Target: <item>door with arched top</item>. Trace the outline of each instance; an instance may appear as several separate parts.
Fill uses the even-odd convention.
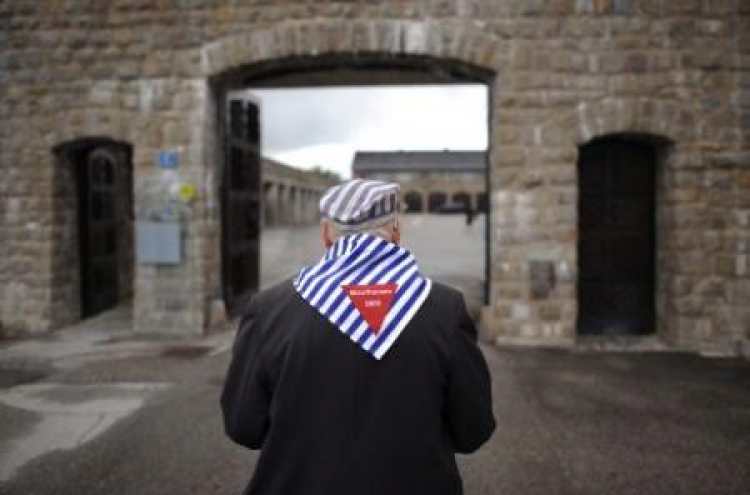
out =
[[[580,334],[613,335],[649,334],[655,332],[655,197],[656,149],[652,144],[634,139],[612,137],[596,140],[581,148],[578,166],[579,196],[579,229],[578,252],[579,265],[578,296],[578,330]]]
[[[121,239],[118,221],[118,188],[124,187],[119,183],[125,154],[124,150],[111,144],[104,144],[80,150],[75,153],[76,161],[78,189],[81,307],[81,317],[93,316],[118,305],[120,295],[119,260]]]

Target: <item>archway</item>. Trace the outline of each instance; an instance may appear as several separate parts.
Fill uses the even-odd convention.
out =
[[[428,196],[428,212],[433,213],[437,211],[439,207],[446,203],[448,198],[447,194],[443,192],[430,192]]]
[[[421,213],[423,210],[423,198],[421,193],[414,191],[408,191],[404,196],[404,201],[406,205],[406,213]]]
[[[581,147],[578,163],[579,198],[578,203],[578,258],[579,262],[577,291],[578,309],[577,329],[579,334],[608,335],[640,335],[653,333],[655,328],[656,188],[657,149],[654,143],[632,137],[618,136],[606,136],[592,141]]]
[[[464,192],[458,192],[453,194],[452,199],[453,202],[463,204],[464,208],[468,208],[472,207],[471,197],[468,193]]]
[[[424,56],[410,56],[402,55],[395,57],[391,54],[381,53],[354,54],[348,53],[330,53],[323,55],[261,61],[250,65],[235,67],[211,79],[218,111],[218,129],[221,134],[226,134],[226,129],[231,126],[226,121],[227,98],[239,91],[250,88],[276,88],[288,86],[302,87],[315,86],[405,84],[450,84],[471,82],[489,86],[494,77],[492,73],[469,64],[447,59]],[[480,299],[486,301],[489,293],[488,275],[489,263],[485,263],[479,286],[483,288]],[[418,211],[424,211],[424,198],[412,196],[407,198]],[[429,206],[430,212],[448,200],[448,194],[441,193],[436,204],[434,196]],[[490,248],[488,237],[489,229],[485,227],[483,247],[484,259],[488,261]],[[215,154],[220,157],[224,150],[217,149]],[[214,142],[223,142],[223,138]],[[489,187],[488,179],[485,187]]]
[[[653,307],[653,325],[640,325],[644,332],[654,332],[667,343],[679,342],[683,338],[684,318],[679,318],[680,310],[676,302],[680,295],[674,290],[675,282],[689,269],[687,264],[679,260],[690,255],[676,248],[675,240],[681,235],[681,224],[690,224],[681,205],[667,199],[678,193],[675,174],[685,177],[691,176],[690,181],[695,185],[685,184],[686,189],[692,189],[691,194],[698,194],[699,176],[703,166],[696,161],[700,155],[691,152],[691,123],[700,119],[689,107],[671,100],[629,97],[609,97],[580,104],[575,110],[563,114],[538,128],[537,142],[543,149],[554,150],[555,155],[575,157],[577,164],[587,145],[609,138],[650,146],[655,158],[655,186],[653,211],[655,231],[652,249],[655,258],[654,271],[655,282],[652,297],[638,296],[650,300],[647,304]],[[587,311],[577,283],[582,275],[578,270],[586,262],[581,259],[585,254],[579,245],[571,246],[566,263],[575,268],[568,280],[574,283],[570,303],[573,308],[568,335],[572,342],[580,334],[581,311]],[[576,215],[566,215],[566,221],[574,220],[575,224],[564,227],[577,233],[583,212],[579,212],[580,205],[577,201],[572,210]],[[567,190],[578,199],[580,193],[577,182]],[[630,324],[612,328],[608,333],[616,333],[615,328],[628,329]],[[604,307],[614,307],[610,301]]]
[[[101,137],[79,139],[60,144],[53,149],[56,165],[54,170],[53,196],[60,226],[66,233],[59,239],[60,245],[54,249],[52,263],[58,266],[57,273],[66,273],[53,287],[57,300],[55,319],[61,323],[72,323],[116,307],[119,303],[132,297],[135,259],[134,228],[132,147],[128,144]]]

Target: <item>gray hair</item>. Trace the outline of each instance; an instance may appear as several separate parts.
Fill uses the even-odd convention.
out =
[[[344,236],[353,234],[366,233],[387,239],[391,237],[393,230],[399,225],[398,218],[394,216],[389,218],[386,222],[377,224],[368,223],[357,225],[344,225],[325,218],[321,221],[328,223],[332,228],[334,240]]]

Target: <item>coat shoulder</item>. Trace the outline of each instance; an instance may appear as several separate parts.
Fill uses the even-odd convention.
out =
[[[439,304],[446,304],[452,301],[461,300],[463,299],[463,295],[460,291],[442,283],[433,281],[429,297],[436,301]]]
[[[296,295],[296,291],[294,287],[292,278],[288,278],[278,283],[259,292],[256,296],[258,303],[261,304],[272,302],[277,304],[282,301],[285,302]]]
[[[252,295],[244,305],[242,309],[239,313],[240,317],[252,312],[256,313],[265,309],[272,307],[277,307],[285,305],[296,298],[296,291],[293,284],[293,279],[289,278],[282,281],[272,286],[262,290]]]

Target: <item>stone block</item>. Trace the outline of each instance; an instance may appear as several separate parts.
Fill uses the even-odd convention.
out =
[[[560,303],[556,302],[550,302],[539,305],[539,314],[544,321],[559,321],[562,317],[562,307]]]
[[[743,339],[739,341],[739,352],[740,356],[746,360],[750,360],[750,339]]]
[[[493,141],[502,145],[520,145],[522,136],[521,130],[518,126],[500,125],[495,127],[493,134],[494,138]]]
[[[493,308],[492,314],[494,318],[505,319],[509,319],[511,316],[511,305],[503,303],[499,304],[495,304]]]
[[[522,298],[523,291],[520,285],[499,284],[495,284],[494,294],[495,294],[498,300],[503,301],[518,299]],[[510,316],[510,312],[508,308],[507,315],[503,316],[506,318]]]
[[[227,328],[229,321],[225,305],[223,299],[215,299],[210,302],[209,306],[208,329],[210,332],[214,332],[223,330]]]
[[[528,320],[531,316],[531,309],[529,305],[521,303],[513,303],[510,308],[510,318],[514,320]]]
[[[716,258],[716,271],[718,275],[728,277],[734,277],[736,270],[736,261],[734,256],[721,255]]]

